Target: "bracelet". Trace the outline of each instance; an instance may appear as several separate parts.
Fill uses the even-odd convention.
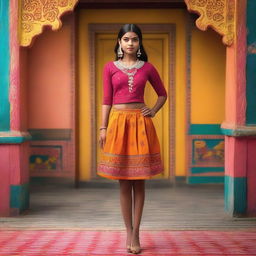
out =
[[[100,127],[99,130],[106,129],[108,128],[106,127]]]

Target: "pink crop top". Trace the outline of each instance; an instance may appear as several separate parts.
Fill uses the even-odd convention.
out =
[[[108,105],[124,103],[133,102],[140,102],[144,103],[144,91],[147,80],[150,82],[158,96],[167,96],[167,93],[159,74],[156,69],[151,63],[147,62],[142,62],[142,66],[138,68],[134,76],[133,81],[133,86],[131,91],[129,90],[128,79],[128,75],[121,70],[113,61],[109,61],[104,65],[103,72],[103,96],[102,105]]]

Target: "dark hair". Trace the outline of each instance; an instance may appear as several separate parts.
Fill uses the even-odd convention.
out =
[[[116,55],[116,60],[118,60],[119,59],[117,53],[119,46],[118,39],[122,40],[121,39],[124,34],[128,32],[132,32],[136,33],[139,38],[139,42],[141,54],[141,56],[136,58],[144,61],[148,61],[148,57],[143,46],[142,41],[142,33],[140,28],[135,24],[126,24],[122,26],[119,32],[117,37],[117,41],[116,45],[114,49],[114,51]]]

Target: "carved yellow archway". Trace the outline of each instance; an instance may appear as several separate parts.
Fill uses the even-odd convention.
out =
[[[49,26],[54,30],[58,30],[61,26],[61,22],[60,18],[65,12],[72,11],[79,0],[50,0],[46,1],[36,0],[20,0],[20,46],[27,46],[31,45],[32,39],[36,36],[42,33],[44,26]],[[197,13],[201,16],[196,21],[196,25],[199,29],[205,31],[207,27],[211,27],[218,33],[223,36],[223,43],[228,46],[232,44],[234,39],[235,23],[235,0],[184,0],[187,6],[188,11]]]
[[[50,0],[46,1],[36,0],[20,0],[19,5],[20,3],[20,16],[19,20],[20,24],[20,46],[30,46],[34,37],[42,33],[44,26],[50,26],[54,30],[58,30],[62,24],[60,18],[64,13],[68,12],[73,10],[78,1],[79,0]]]
[[[223,36],[223,43],[228,46],[232,44],[234,39],[235,13],[235,0],[185,0],[185,2],[189,11],[194,12],[201,16],[196,20],[196,26],[201,30],[206,31],[207,27],[211,27],[218,33]]]

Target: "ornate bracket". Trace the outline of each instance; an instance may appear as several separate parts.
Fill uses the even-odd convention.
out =
[[[62,24],[60,18],[64,13],[68,12],[73,10],[78,0],[20,0],[20,16],[19,20],[20,24],[20,46],[30,46],[33,38],[38,35],[42,33],[44,26],[50,26],[54,30],[58,30]]]
[[[196,26],[201,30],[205,31],[208,26],[213,28],[216,32],[223,36],[222,40],[224,44],[228,46],[232,45],[234,40],[235,22],[235,0],[185,0],[187,7],[188,11],[197,13],[201,16],[196,20]]]

